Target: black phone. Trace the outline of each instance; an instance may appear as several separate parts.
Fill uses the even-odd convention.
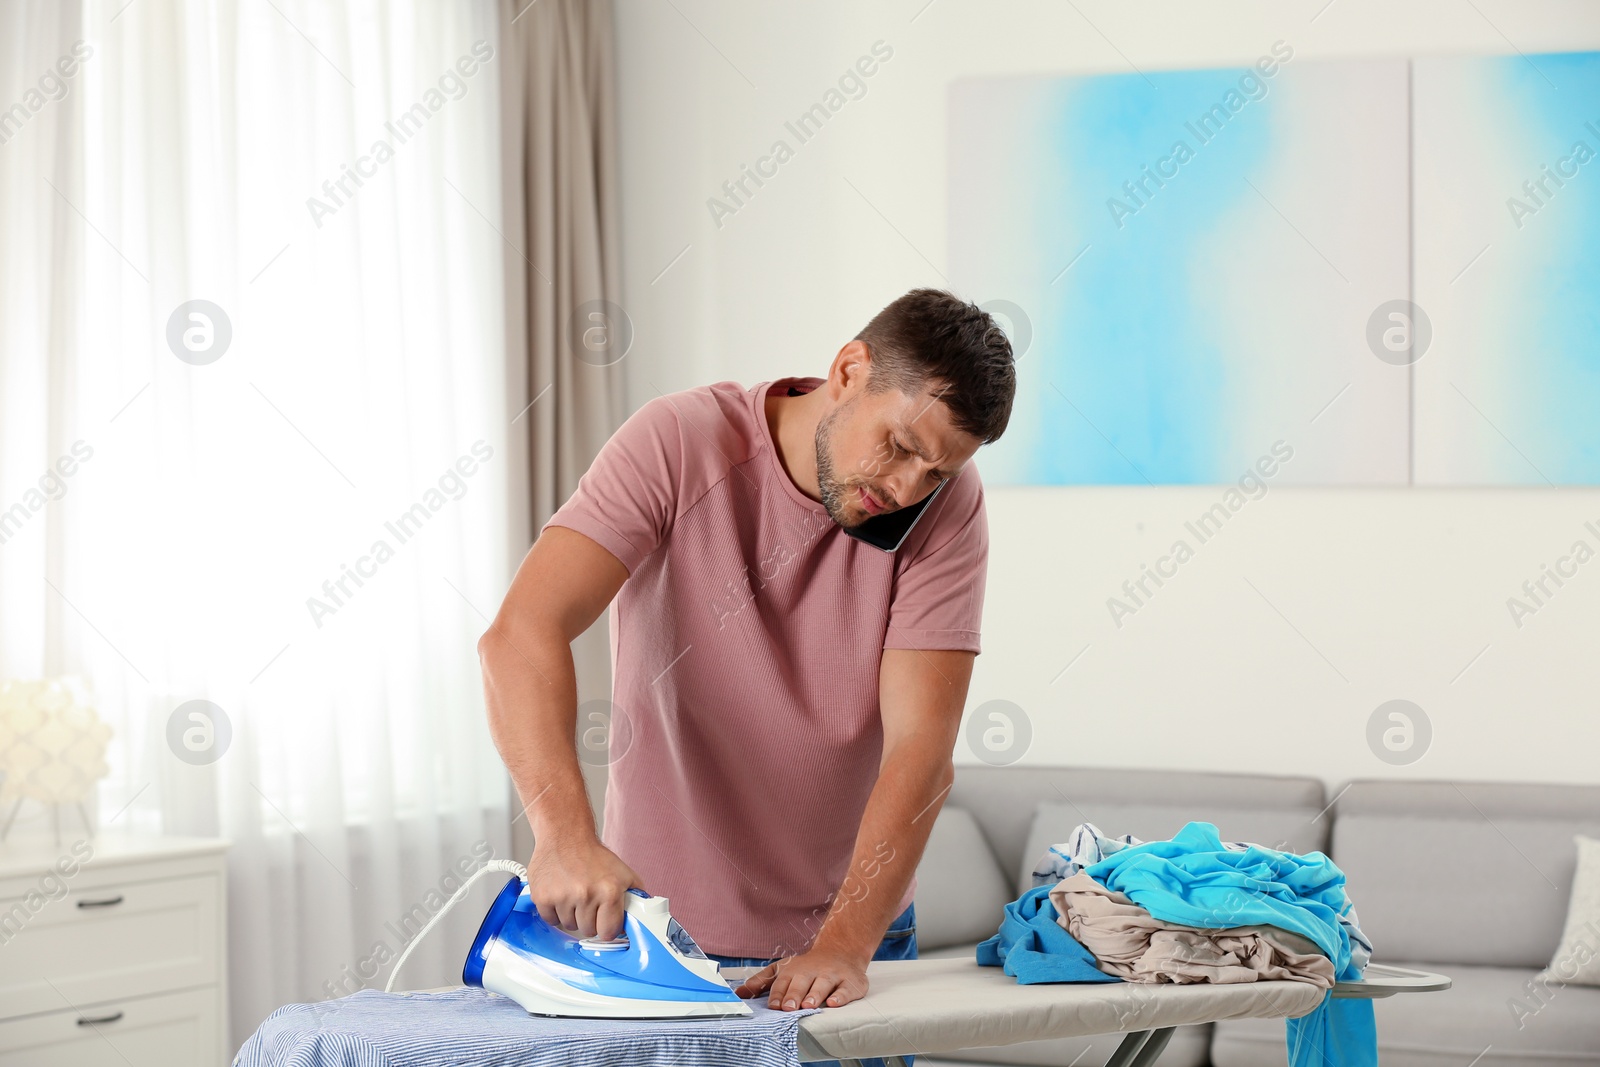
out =
[[[925,511],[948,483],[947,479],[939,483],[928,496],[916,504],[882,515],[871,517],[855,527],[842,527],[847,534],[876,548],[890,552],[897,550]]]

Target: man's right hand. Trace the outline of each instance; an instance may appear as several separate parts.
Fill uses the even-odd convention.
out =
[[[549,925],[576,932],[581,937],[616,938],[622,931],[626,891],[631,887],[644,888],[640,876],[614,853],[597,840],[574,844],[564,843],[537,844],[528,865],[527,879],[531,899],[543,920]]]

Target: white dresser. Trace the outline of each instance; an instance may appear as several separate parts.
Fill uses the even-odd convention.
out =
[[[64,844],[25,842],[0,844],[0,1067],[216,1067],[229,1063],[225,1024],[225,841],[177,838],[63,837]]]

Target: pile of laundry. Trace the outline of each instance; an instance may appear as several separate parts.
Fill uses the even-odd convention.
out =
[[[1306,982],[1328,991],[1313,1013],[1285,1021],[1289,1061],[1293,1067],[1376,1067],[1376,1035],[1370,999],[1331,999],[1333,982],[1359,980],[1373,952],[1346,891],[1344,874],[1321,851],[1300,855],[1245,842],[1223,842],[1211,823],[1191,822],[1169,840],[1142,842],[1132,836],[1108,837],[1091,823],[1078,825],[1065,843],[1052,846],[1033,871],[1034,887],[1006,907],[999,933],[977,946],[977,963],[1001,967],[1023,985],[1044,982],[1233,983],[1274,980]]]

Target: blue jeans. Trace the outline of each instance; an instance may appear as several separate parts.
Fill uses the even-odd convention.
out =
[[[911,960],[917,958],[915,915],[914,902],[889,925],[881,942],[872,959],[877,960]],[[726,967],[764,967],[772,963],[774,959],[724,956],[708,953],[708,957]],[[861,1060],[862,1067],[886,1067],[884,1059],[875,1057]],[[809,1067],[840,1067],[839,1061],[818,1061]],[[908,1067],[914,1063],[914,1057],[909,1055],[904,1058]]]

